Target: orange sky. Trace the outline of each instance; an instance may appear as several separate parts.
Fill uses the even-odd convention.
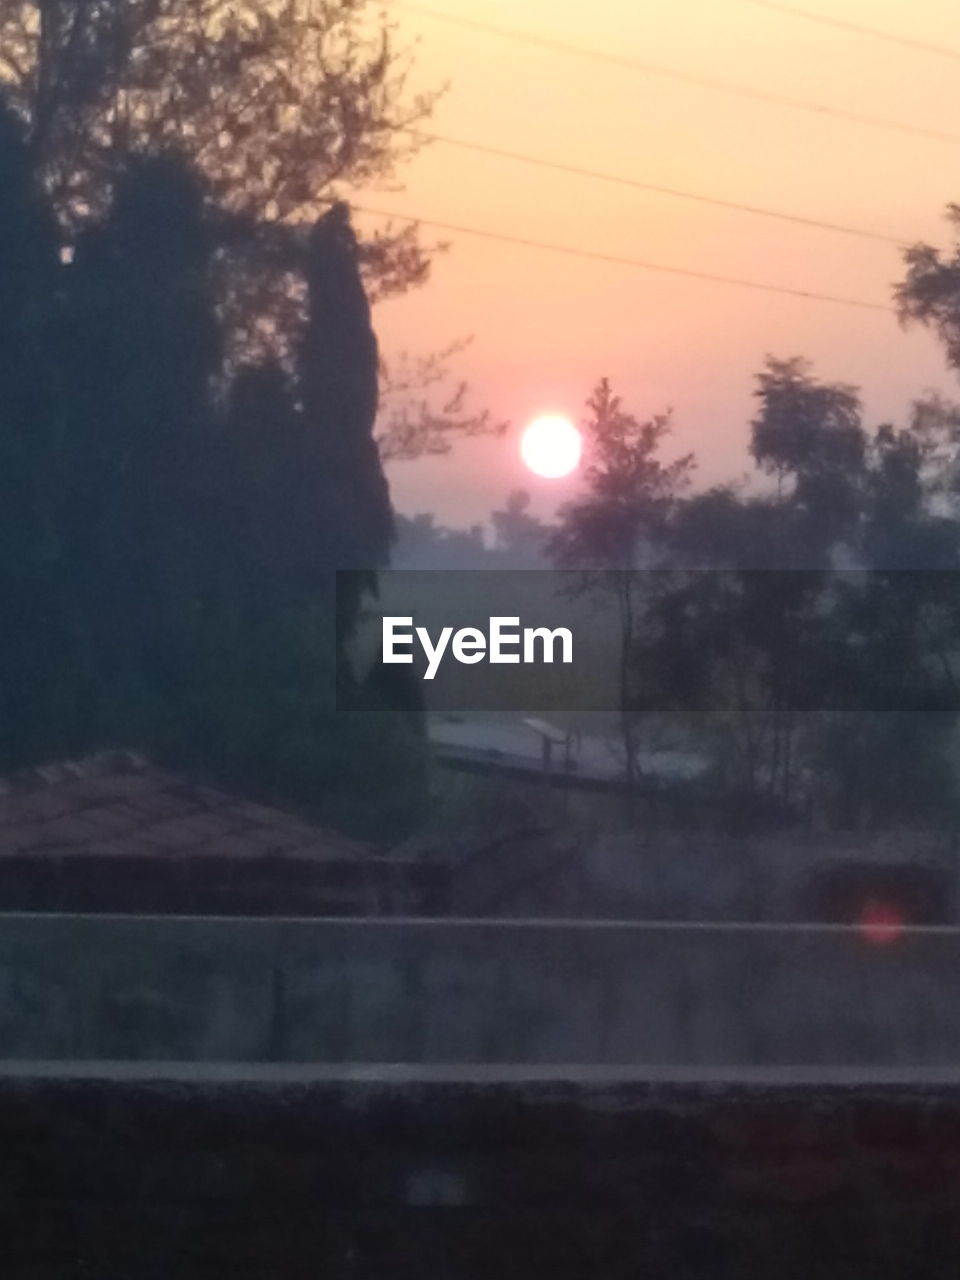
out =
[[[696,450],[702,483],[742,474],[752,378],[766,353],[809,356],[821,376],[861,385],[870,421],[903,414],[912,397],[929,387],[956,389],[931,336],[900,329],[892,315],[767,294],[452,235],[425,289],[377,308],[376,322],[384,352],[432,350],[471,333],[475,342],[456,364],[479,401],[520,427],[538,411],[559,410],[577,416],[592,385],[604,374],[641,416],[674,407],[677,451]],[[441,24],[396,8],[401,33],[421,38],[417,75],[422,86],[452,82],[429,128],[464,139],[727,199],[866,228],[909,240],[945,241],[942,207],[960,197],[960,147],[726,95]],[[363,203],[385,209],[683,267],[885,303],[901,271],[897,248],[455,150],[436,143],[402,172],[404,191],[364,192]],[[960,134],[960,63],[821,27],[734,0],[434,0],[437,9],[803,99]],[[459,525],[482,519],[512,488],[525,483],[545,511],[570,488],[531,478],[520,465],[514,438],[462,444],[448,459],[395,465],[389,474],[396,504],[403,511],[429,509]],[[960,49],[960,14],[955,0],[794,0],[804,7]]]

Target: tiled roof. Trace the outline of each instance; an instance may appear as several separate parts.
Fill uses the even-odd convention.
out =
[[[154,858],[163,855],[259,858],[272,855],[314,862],[361,860],[371,856],[369,847],[274,808],[251,802],[157,766],[133,751],[108,751],[76,760],[25,770],[0,779],[0,857],[29,855],[66,857],[74,854]]]

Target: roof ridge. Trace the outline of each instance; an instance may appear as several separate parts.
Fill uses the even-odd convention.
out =
[[[147,756],[135,750],[114,748],[96,752],[77,758],[50,762],[39,765],[24,767],[0,778],[0,795],[20,794],[79,779],[99,777],[111,773],[126,773],[139,771],[149,766],[150,762]]]

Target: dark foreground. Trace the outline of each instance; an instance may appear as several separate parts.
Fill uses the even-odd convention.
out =
[[[453,1082],[191,1083],[186,1082],[0,1079],[0,1233],[4,1277],[188,1280],[207,1278],[406,1280],[616,1280],[639,1277],[810,1280],[956,1277],[960,1272],[960,1088],[951,1086],[740,1086]]]

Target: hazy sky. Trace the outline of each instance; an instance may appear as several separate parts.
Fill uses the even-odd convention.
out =
[[[870,422],[903,415],[911,399],[928,387],[956,388],[934,340],[922,331],[901,331],[894,316],[596,262],[453,234],[425,289],[379,307],[376,322],[385,353],[426,351],[472,333],[475,341],[456,366],[472,384],[474,399],[520,427],[539,411],[579,414],[592,385],[604,374],[638,415],[674,408],[676,451],[696,450],[703,484],[743,473],[753,377],[766,354],[808,356],[821,376],[861,385]],[[423,86],[451,81],[430,128],[441,134],[650,182],[916,240],[947,241],[942,208],[960,197],[960,146],[733,96],[444,24],[397,6],[393,11],[403,33],[420,40],[417,77]],[[402,172],[404,190],[366,193],[364,202],[377,208],[681,267],[885,303],[902,270],[895,246],[761,218],[434,144]],[[736,0],[434,0],[433,8],[688,72],[960,136],[960,62],[829,29]],[[452,524],[482,519],[518,483],[529,487],[544,510],[569,492],[569,484],[534,480],[520,462],[514,437],[464,444],[445,460],[394,465],[390,477],[396,504],[404,512],[431,508]],[[800,7],[960,49],[958,0],[794,0]]]

